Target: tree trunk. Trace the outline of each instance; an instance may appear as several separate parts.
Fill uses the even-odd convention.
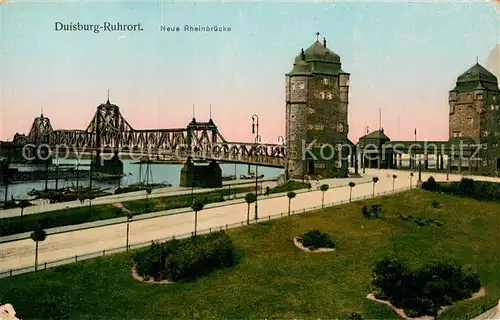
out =
[[[38,241],[35,241],[36,246],[35,255],[35,271],[37,271],[38,261]]]
[[[372,196],[373,198],[375,195],[375,183],[373,183]]]
[[[250,203],[248,203],[247,214],[247,225],[249,225],[249,221],[250,209]]]
[[[324,192],[322,192],[322,208],[324,208]]]
[[[194,232],[195,237],[197,233],[197,211],[195,211],[195,219]]]
[[[392,187],[394,193],[395,189],[395,181],[393,178],[393,189]]]
[[[351,202],[352,196],[352,188],[350,188],[349,201],[350,202]]]
[[[20,222],[21,232],[23,232],[23,214],[24,208],[21,208]]]
[[[290,216],[291,199],[289,197],[288,211],[288,216]]]
[[[127,219],[127,226],[126,241],[126,251],[130,250],[129,249],[129,219]]]

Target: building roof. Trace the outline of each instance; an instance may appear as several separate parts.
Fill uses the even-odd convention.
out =
[[[385,134],[383,129],[381,130],[377,130],[363,136],[359,138],[360,140],[363,139],[371,139],[386,140],[390,140],[390,138],[386,135]]]
[[[476,64],[463,73],[457,78],[456,85],[454,91],[466,90],[485,89],[494,90],[498,90],[498,82],[496,76],[489,71],[478,63]]]
[[[326,45],[326,40],[323,40],[322,44],[318,39],[308,48],[304,52],[303,48],[300,54],[295,58],[293,70],[286,75],[307,75],[318,74],[331,75],[348,74],[341,69],[340,56],[329,49]]]

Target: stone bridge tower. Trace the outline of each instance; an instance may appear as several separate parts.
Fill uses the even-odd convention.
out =
[[[350,75],[342,70],[340,56],[327,48],[326,38],[323,42],[317,41],[304,51],[303,48],[295,60],[293,70],[286,75],[286,132],[287,154],[286,172],[289,179],[301,179],[308,175],[312,177],[320,176],[324,178],[346,177],[348,173],[348,163],[345,148],[340,149],[341,146],[352,145],[347,138],[348,130],[348,96]],[[341,151],[344,157],[340,158]]]
[[[471,138],[475,143],[483,145],[483,151],[475,157],[481,157],[482,161],[478,165],[481,170],[489,172],[500,171],[500,92],[498,85],[497,78],[490,72],[478,63],[476,64],[460,75],[457,79],[455,88],[449,92],[449,131],[450,139],[462,137],[465,138]]]

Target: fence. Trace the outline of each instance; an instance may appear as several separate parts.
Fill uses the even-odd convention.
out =
[[[483,303],[482,305],[470,307],[470,310],[464,315],[454,319],[457,320],[469,320],[482,314],[491,309],[496,307],[498,304],[498,300],[494,300],[487,303]]]
[[[21,274],[68,264],[111,254],[127,251],[126,245],[118,248],[109,249],[64,259],[40,263],[35,268],[35,265],[28,267],[7,270],[0,272],[0,278],[10,277]],[[164,242],[173,239],[181,239],[190,237],[194,235],[194,231],[193,232],[177,235],[155,240],[129,245],[129,249],[137,249],[146,247],[156,242]],[[247,224],[246,220],[217,227],[195,231],[198,235],[211,233],[212,232],[220,231],[243,226]],[[342,201],[334,202],[318,206],[315,206],[298,210],[290,211],[290,215],[294,215],[333,206],[350,202],[348,200]],[[250,224],[254,224],[267,221],[278,219],[288,215],[288,212],[282,213],[250,220]],[[376,193],[375,196],[379,196],[404,191],[410,189],[409,187],[402,188]],[[351,202],[370,199],[375,197],[372,195],[365,195],[367,196],[353,197]]]

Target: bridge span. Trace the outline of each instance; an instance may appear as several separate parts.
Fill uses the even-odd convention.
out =
[[[75,154],[92,153],[100,155],[117,153],[131,157],[149,156],[153,159],[162,158],[174,158],[185,161],[189,157],[196,159],[274,167],[285,167],[286,153],[286,144],[274,144],[239,142],[226,141],[211,118],[208,122],[198,122],[195,118],[184,128],[152,129],[134,129],[121,113],[117,105],[113,104],[108,101],[104,104],[99,105],[87,128],[83,130],[53,129],[50,119],[41,115],[35,119],[28,134],[15,134],[13,144],[19,146],[29,146],[33,148],[46,148],[63,152],[69,151]]]

